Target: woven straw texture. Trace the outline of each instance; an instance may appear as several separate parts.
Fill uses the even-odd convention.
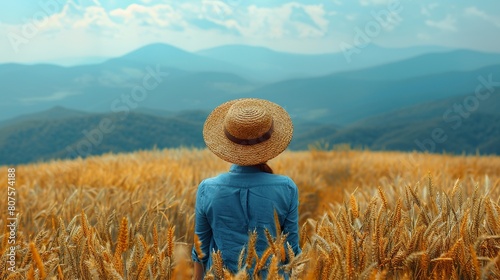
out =
[[[229,101],[223,104],[214,109],[208,117],[204,125],[203,134],[204,140],[208,148],[217,156],[226,161],[240,165],[253,165],[265,162],[275,157],[284,151],[288,146],[292,138],[293,132],[293,125],[289,115],[282,107],[275,103],[266,100],[251,98],[246,98]],[[245,140],[259,140],[253,142],[262,142],[250,145],[239,144],[232,141],[225,135],[228,133],[235,138]],[[271,131],[269,139],[263,141],[262,136]]]

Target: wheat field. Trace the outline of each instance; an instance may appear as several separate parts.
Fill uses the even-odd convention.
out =
[[[269,163],[276,173],[289,175],[299,187],[300,197],[301,254],[295,257],[286,245],[284,236],[266,236],[270,247],[262,256],[253,252],[252,235],[239,261],[242,270],[233,276],[225,269],[219,251],[213,254],[214,266],[205,279],[259,279],[259,270],[265,268],[269,271],[268,279],[282,279],[278,270],[290,271],[293,279],[500,279],[500,157],[486,156],[458,156],[409,153],[358,151],[337,149],[332,151],[315,150],[300,152],[286,152]],[[192,272],[190,255],[193,242],[194,202],[197,185],[203,179],[228,170],[229,166],[206,150],[168,149],[121,154],[109,154],[97,157],[16,166],[16,197],[17,229],[15,236],[15,269],[9,270],[10,251],[7,204],[0,210],[1,240],[0,279],[190,279]],[[0,185],[7,186],[8,166],[0,167]],[[7,202],[7,187],[1,187],[1,199]],[[245,269],[252,266],[257,267],[251,276]],[[290,261],[285,265],[279,265],[286,257]]]

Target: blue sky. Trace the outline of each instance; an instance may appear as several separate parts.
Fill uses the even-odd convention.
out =
[[[356,46],[361,42],[392,48],[419,46],[440,46],[500,52],[500,3],[496,0],[473,1],[455,0],[432,1],[426,0],[352,0],[348,1],[336,0],[321,1],[309,0],[286,1],[194,0],[181,1],[155,0],[132,1],[126,0],[45,0],[27,1],[4,1],[0,10],[0,63],[11,62],[36,62],[78,57],[109,57],[118,56],[149,43],[164,42],[191,51],[227,44],[243,44],[263,46],[282,51],[304,53],[338,52],[349,46]]]

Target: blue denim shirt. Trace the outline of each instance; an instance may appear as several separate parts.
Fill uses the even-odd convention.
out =
[[[217,250],[221,251],[224,264],[234,274],[237,270],[239,254],[248,241],[249,232],[256,230],[258,235],[256,245],[257,253],[260,257],[268,245],[264,232],[265,227],[269,230],[273,236],[277,236],[274,221],[274,209],[278,215],[280,224],[283,232],[288,234],[287,241],[292,247],[295,254],[300,254],[298,226],[298,190],[296,185],[289,177],[261,172],[257,167],[232,165],[229,172],[202,181],[198,187],[195,210],[195,231],[201,242],[201,247],[204,257],[199,259],[193,247],[192,256],[193,261],[202,263],[207,272],[212,265],[211,253]]]

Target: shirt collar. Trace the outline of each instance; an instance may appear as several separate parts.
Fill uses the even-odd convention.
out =
[[[230,172],[235,173],[256,173],[261,172],[260,169],[254,166],[244,166],[233,164],[230,168]]]

